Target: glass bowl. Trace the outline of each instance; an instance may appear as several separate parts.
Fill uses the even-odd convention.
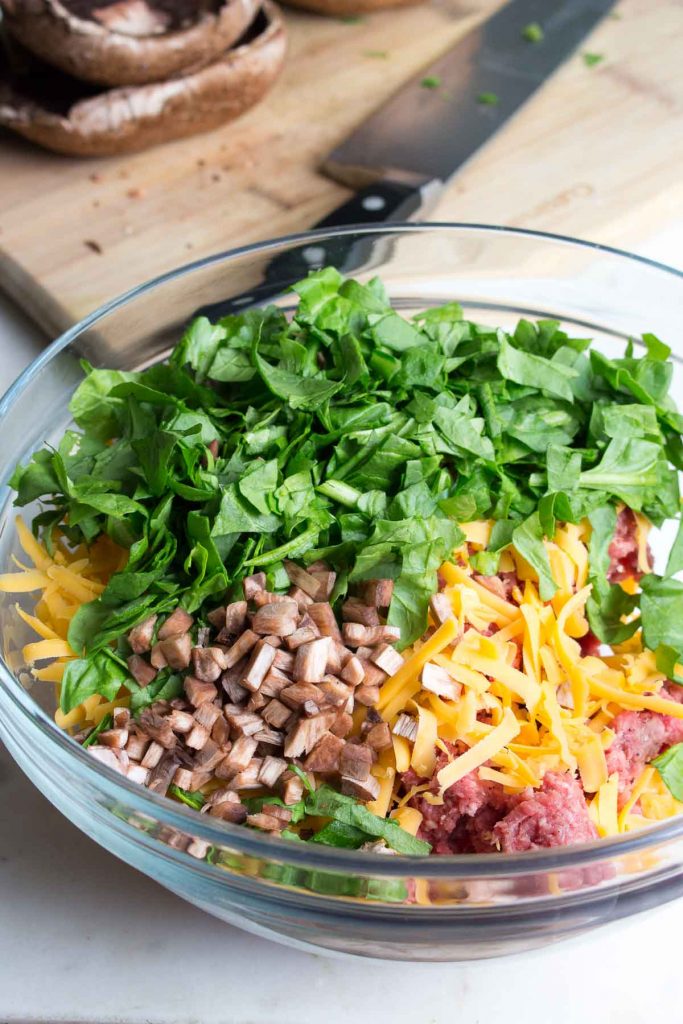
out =
[[[567,848],[504,856],[476,855],[414,859],[290,843],[204,816],[131,783],[94,760],[53,723],[54,687],[31,680],[19,652],[29,637],[14,609],[15,596],[2,595],[0,610],[4,662],[0,665],[0,737],[25,773],[60,811],[101,845],[185,899],[233,925],[303,948],[396,960],[443,961],[490,957],[536,947],[655,906],[683,894],[683,818],[620,837]],[[518,317],[559,319],[571,332],[595,337],[605,351],[620,349],[626,337],[652,330],[675,349],[675,393],[683,399],[683,341],[679,336],[683,303],[683,275],[667,267],[608,248],[551,235],[476,225],[431,224],[349,229],[294,236],[220,254],[165,275],[106,305],[62,336],[31,365],[0,402],[2,445],[0,453],[0,567],[4,570],[18,551],[8,479],[15,463],[61,435],[69,423],[67,400],[81,377],[80,357],[96,365],[132,370],[163,358],[197,309],[227,310],[272,297],[287,310],[295,297],[282,293],[307,267],[330,261],[364,279],[381,274],[395,305],[404,311],[458,299],[469,318],[509,327]]]

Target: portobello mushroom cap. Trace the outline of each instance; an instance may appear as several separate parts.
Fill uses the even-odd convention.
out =
[[[213,61],[241,37],[253,20],[260,6],[259,0],[103,0],[0,0],[4,22],[10,34],[36,55],[77,78],[103,85],[133,85],[161,81],[172,76],[197,70]]]
[[[250,29],[237,46],[228,50],[213,63],[191,75],[145,86],[98,91],[44,64],[23,51],[31,59],[11,75],[4,68],[0,83],[0,124],[55,152],[76,156],[107,156],[140,150],[159,143],[211,130],[238,117],[262,98],[273,83],[283,65],[286,46],[285,28],[281,13],[274,3],[266,2]]]
[[[368,13],[379,10],[401,7],[414,6],[424,1],[422,0],[282,0],[289,6],[328,16],[343,17]]]

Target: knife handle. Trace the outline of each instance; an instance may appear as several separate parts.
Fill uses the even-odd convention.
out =
[[[337,267],[341,273],[348,274],[382,257],[377,237],[341,236],[330,239],[312,239],[275,257],[264,269],[264,280],[252,290],[198,310],[196,315],[204,315],[212,319],[240,312],[246,307],[266,302],[285,291],[293,284],[307,276],[310,271],[329,265]],[[436,198],[442,187],[441,182],[433,181],[411,184],[387,180],[383,180],[354,194],[349,200],[314,225],[315,229],[404,222],[422,210]]]

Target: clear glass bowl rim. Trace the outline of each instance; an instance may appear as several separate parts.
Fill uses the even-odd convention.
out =
[[[325,871],[339,870],[377,877],[419,877],[452,879],[484,876],[492,878],[560,870],[610,859],[683,837],[683,815],[637,832],[566,847],[504,855],[472,854],[418,858],[401,855],[382,857],[373,853],[294,843],[201,815],[189,808],[143,788],[91,758],[32,699],[30,695],[0,657],[0,698],[10,701],[46,741],[75,762],[97,782],[102,793],[115,800],[125,800],[127,806],[217,846],[226,845],[245,855],[258,856]],[[615,247],[554,233],[479,223],[441,222],[414,222],[353,226],[296,233],[216,253],[157,276],[107,302],[58,337],[22,373],[0,399],[0,421],[36,376],[69,344],[103,318],[154,288],[208,267],[245,257],[262,255],[281,248],[354,235],[400,235],[438,233],[484,234],[528,238],[610,255],[683,280],[683,271]],[[194,867],[212,874],[219,869],[196,860]],[[6,479],[0,485],[6,490]]]

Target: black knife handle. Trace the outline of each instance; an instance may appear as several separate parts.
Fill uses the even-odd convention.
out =
[[[279,295],[314,270],[329,265],[335,266],[343,273],[348,274],[371,262],[379,244],[376,238],[360,238],[351,236],[331,239],[311,240],[276,256],[265,268],[264,280],[252,290],[198,310],[196,315],[203,315],[213,320],[242,311],[246,307],[263,303]],[[348,201],[314,225],[315,229],[404,222],[414,216],[440,191],[441,183],[408,184],[389,180],[383,180],[354,194]]]

